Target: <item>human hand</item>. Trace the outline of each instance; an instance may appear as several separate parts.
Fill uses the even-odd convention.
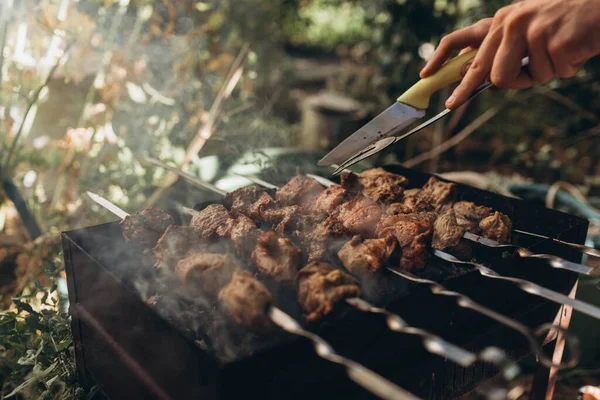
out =
[[[568,78],[574,76],[588,59],[600,53],[600,0],[525,0],[502,8],[491,18],[486,18],[466,28],[453,32],[442,39],[434,54],[420,73],[422,78],[432,75],[438,70],[454,51],[480,48],[462,81],[447,101],[446,106],[451,109],[455,109],[464,103],[478,86],[488,79],[498,88],[523,88],[538,83],[546,83],[554,77]],[[528,73],[521,68],[521,60],[529,55]]]

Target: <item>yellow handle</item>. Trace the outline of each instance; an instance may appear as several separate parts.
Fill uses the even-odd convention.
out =
[[[397,99],[398,102],[404,103],[419,109],[427,109],[430,101],[430,96],[438,90],[460,80],[466,71],[462,71],[464,65],[476,56],[477,50],[471,51],[456,57],[448,62],[438,70],[435,74],[420,80]]]

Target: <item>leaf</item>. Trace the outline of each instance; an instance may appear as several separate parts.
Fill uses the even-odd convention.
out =
[[[42,323],[40,318],[38,316],[30,314],[31,315],[26,316],[25,319],[26,325],[35,330],[46,331],[48,331],[48,327],[47,325]]]
[[[15,299],[14,302],[14,303],[19,311],[26,311],[31,314],[37,314],[37,312],[27,303],[25,303]]]
[[[195,6],[196,9],[201,12],[204,12],[209,10],[212,9],[212,4],[205,2],[197,2]]]
[[[72,342],[72,338],[68,338],[60,342],[59,343],[56,347],[56,350],[59,352],[64,350],[70,346]]]
[[[126,82],[126,86],[129,96],[133,102],[140,104],[144,104],[147,103],[147,97],[145,92],[142,88],[135,84],[131,82]]]

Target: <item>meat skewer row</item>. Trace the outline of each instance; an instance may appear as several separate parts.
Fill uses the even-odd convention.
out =
[[[469,298],[459,293],[448,291],[442,286],[433,281],[421,279],[408,272],[402,273],[386,266],[389,271],[413,282],[429,284],[433,293],[442,295],[455,297],[457,304],[461,307],[473,310],[489,317],[517,331],[526,337],[534,353],[538,355],[542,354],[541,345],[537,340],[534,332],[524,325],[519,323],[475,302]],[[371,270],[379,270],[383,262],[380,258],[386,258],[380,253],[372,257],[373,253],[369,251],[369,244],[382,239],[363,239],[355,236],[352,241],[347,243],[338,254],[344,265],[348,270],[359,269],[364,270],[370,266],[375,267]],[[552,291],[526,281],[517,281],[507,278],[521,285],[522,289],[529,293],[552,299]],[[569,362],[554,366],[551,359],[544,357],[542,361],[549,367],[551,366],[565,368],[574,364],[578,361],[574,358]],[[577,306],[583,311],[594,316],[593,306],[584,303]],[[457,259],[449,254],[435,250],[437,256],[451,262]],[[355,252],[359,254],[358,260],[352,258],[347,255],[352,247],[356,247]],[[367,303],[362,304],[357,300],[356,305],[375,311],[373,307]],[[553,293],[563,297],[559,299],[568,304],[573,300],[555,292]],[[485,276],[493,277],[486,270],[478,269]],[[575,351],[575,341],[569,339],[569,345]],[[552,325],[540,327],[539,331],[545,329],[552,329]],[[476,265],[491,271],[480,264]],[[494,278],[498,279],[500,277],[495,273]],[[382,313],[386,310],[376,309]]]
[[[340,301],[344,300],[350,305],[360,311],[381,314],[381,309],[375,307],[360,298],[360,289],[354,279],[328,264],[320,262],[312,262],[298,272],[299,294],[299,301],[308,314],[307,320],[314,321],[330,313]],[[448,358],[456,362],[460,365],[467,366],[479,359],[494,363],[504,370],[506,376],[512,377],[515,373],[515,367],[499,349],[490,349],[477,355],[455,346],[428,332],[408,325],[397,315],[387,312],[386,321],[389,329],[393,331],[415,335],[423,337],[425,346],[428,351]],[[217,205],[211,205],[194,215],[191,225],[201,237],[208,238],[216,234],[222,236],[227,229],[222,226],[229,226],[224,207]],[[239,199],[243,196],[231,196],[230,207],[235,211],[242,211],[243,204]],[[176,266],[176,271],[187,271],[192,263],[183,260]],[[259,198],[265,198],[264,194],[256,195],[249,191],[254,201],[249,204],[256,204]],[[279,198],[286,199],[285,195],[294,191],[278,190]],[[288,196],[287,201],[291,202],[291,197],[296,199],[308,196],[304,195]],[[245,207],[246,213],[253,207]],[[214,278],[210,281],[219,281]],[[186,267],[182,267],[182,262]]]
[[[596,275],[600,269],[572,262],[553,255],[545,254],[536,254],[527,249],[515,245],[509,244],[512,229],[512,225],[507,217],[484,206],[476,206],[472,203],[462,201],[453,204],[452,208],[461,227],[464,228],[463,238],[473,242],[477,242],[487,247],[511,249],[515,251],[517,255],[523,258],[532,258],[545,259],[551,267],[565,269],[587,275]],[[403,213],[414,211],[426,211],[429,204],[434,204],[434,211],[450,211],[444,209],[445,203],[452,198],[454,184],[442,182],[432,177],[421,190],[413,189],[404,191],[402,199],[398,196],[393,197],[393,202],[384,202],[383,204]],[[342,181],[352,175],[359,184],[364,184],[368,187],[374,187],[372,176],[386,176],[374,182],[380,182],[383,186],[394,180],[391,176],[396,176],[396,182],[407,182],[405,177],[385,171],[381,167],[364,171],[358,175],[349,171],[342,174]],[[600,257],[600,251],[582,245],[566,242],[558,241],[564,244],[578,249],[586,254],[596,257]],[[329,180],[314,175],[308,175],[327,187],[334,183]],[[519,230],[513,231],[526,235],[540,237],[539,235]],[[364,192],[371,195],[365,188]]]
[[[407,182],[406,178],[400,175],[388,172],[381,168],[372,168],[357,174],[365,189],[365,193],[370,197],[385,204],[391,204],[401,200],[401,191],[395,189],[389,186],[398,185],[404,187]],[[596,258],[600,258],[600,250],[588,246],[570,242],[534,233],[516,229],[513,229],[514,232],[525,235],[553,241],[577,249],[583,253]],[[389,196],[385,199],[377,198],[376,194],[369,193],[370,188],[376,188],[376,190],[386,193],[396,193],[396,196]],[[355,174],[351,170],[346,169],[342,172]],[[309,174],[308,175],[317,179],[322,178],[317,176],[312,176]]]
[[[491,269],[479,263],[468,261],[461,261],[454,256],[446,252],[440,250],[447,246],[449,242],[448,239],[439,241],[445,243],[436,245],[436,229],[442,224],[447,228],[453,228],[454,234],[450,241],[460,241],[464,231],[455,220],[449,224],[445,217],[452,216],[457,205],[464,207],[466,202],[460,202],[455,204],[444,213],[437,217],[434,223],[434,232],[433,255],[447,262],[473,267],[483,276],[487,278],[506,281],[515,284],[522,290],[530,294],[541,297],[561,305],[567,305],[578,311],[597,319],[600,319],[600,308],[580,300],[570,298],[558,292],[548,289],[528,280],[521,279],[503,276]],[[399,214],[395,217],[391,217],[397,219],[399,224],[406,223],[409,214],[402,219],[403,214]],[[502,232],[499,236],[506,237],[505,232]],[[484,217],[479,224],[480,227],[485,220]],[[485,208],[480,206],[474,206],[480,209]],[[504,220],[503,215],[499,219]],[[331,186],[336,183],[330,182]],[[430,180],[434,186],[436,184]],[[484,209],[484,213],[489,212]],[[418,217],[410,217],[414,219]]]
[[[303,308],[308,314],[307,320],[314,321],[330,313],[340,301],[344,300],[350,305],[360,311],[384,315],[389,329],[395,332],[410,334],[423,337],[425,348],[432,353],[440,355],[452,360],[463,366],[468,366],[477,360],[490,362],[498,366],[507,379],[511,379],[518,374],[519,368],[498,348],[488,348],[476,355],[461,348],[457,347],[430,333],[421,329],[410,326],[398,315],[374,306],[360,298],[360,290],[356,281],[348,275],[326,263],[320,262],[312,262],[300,270],[297,275],[299,290],[299,301]],[[210,218],[213,210],[222,206],[212,205],[194,215],[191,224],[203,228],[201,231],[205,237],[210,237],[219,230],[219,220],[222,227],[224,218]],[[211,224],[212,232],[206,230],[207,226],[203,221]]]
[[[534,332],[529,328],[513,319],[509,318],[474,301],[470,298],[460,293],[446,289],[445,287],[434,281],[417,277],[410,272],[404,270],[400,271],[389,267],[384,267],[390,272],[403,278],[416,283],[428,285],[433,294],[455,298],[457,305],[463,308],[472,310],[488,317],[520,333],[526,338],[533,353],[537,355],[542,363],[549,368],[569,368],[578,363],[578,347],[577,343],[570,334],[567,337],[567,342],[573,355],[571,359],[560,364],[556,364],[541,351],[541,344],[535,336],[541,333],[550,331],[554,329],[567,333],[562,327],[549,324],[543,325]],[[379,239],[370,239],[354,238],[353,241],[346,244],[339,254],[341,259],[345,257],[344,264],[346,268],[356,268],[352,264],[350,258],[345,256],[344,252],[349,252],[348,247],[356,247],[357,253],[362,254],[368,253],[365,243],[371,243]],[[387,312],[381,309],[377,309],[367,303],[363,303],[360,299],[356,303],[357,306],[373,311],[377,310],[381,313]],[[435,249],[436,254],[446,260],[451,262],[458,259],[449,254]],[[384,263],[380,260],[369,260],[370,263],[363,260],[362,267],[364,268],[368,265],[381,267]],[[355,241],[362,242],[364,247],[361,249],[353,243]]]
[[[329,343],[317,335],[302,328],[296,320],[275,305],[273,297],[266,287],[246,271],[236,270],[232,273],[230,281],[222,286],[217,296],[224,310],[239,324],[258,333],[267,329],[265,319],[291,334],[305,338],[311,341],[318,356],[328,361],[344,366],[348,377],[353,381],[379,397],[388,400],[420,400],[416,396],[363,366],[336,353]],[[130,215],[121,210],[120,217]],[[150,213],[144,213],[145,217]]]
[[[345,301],[351,306],[363,312],[381,314],[380,310],[360,298],[361,292],[357,281],[349,275],[325,262],[311,262],[297,272],[296,279],[299,287],[298,300],[307,315],[307,321],[313,322],[324,317],[332,312],[340,302]],[[507,370],[506,375],[512,377],[516,368],[499,349],[489,350],[479,355],[474,354],[451,344],[428,332],[408,325],[399,315],[387,312],[386,321],[389,329],[395,332],[416,335],[423,338],[425,348],[432,353],[445,357],[463,366],[469,366],[478,359],[496,363],[499,367]],[[218,235],[224,236],[225,232],[233,219],[226,220],[227,209],[220,205],[210,205],[203,210],[195,213],[190,224],[196,232],[206,239]],[[175,268],[178,275],[184,279],[193,277],[188,273],[184,274],[180,271],[187,271],[192,270],[194,254],[179,262]],[[208,281],[213,282],[219,281],[213,274]],[[288,277],[291,265],[288,265],[285,269]],[[257,260],[256,251],[252,253],[252,259]],[[273,265],[279,260],[273,258]],[[247,217],[240,215],[237,219]]]

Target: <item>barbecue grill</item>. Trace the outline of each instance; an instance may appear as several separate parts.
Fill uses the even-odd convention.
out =
[[[232,399],[241,397],[279,399],[331,398],[364,399],[373,396],[346,378],[343,368],[324,361],[316,355],[309,342],[281,333],[265,341],[229,338],[235,345],[215,344],[214,326],[222,323],[213,319],[209,309],[185,310],[175,306],[161,308],[146,300],[146,291],[159,283],[141,252],[125,243],[118,223],[114,222],[63,233],[63,247],[67,273],[77,369],[84,386],[89,388],[95,383],[101,384],[105,392],[115,399],[184,398]],[[319,335],[333,345],[337,352],[362,364],[422,398],[431,399],[455,398],[468,393],[498,372],[494,366],[483,363],[464,368],[426,352],[418,338],[389,331],[381,317],[358,312],[349,307],[316,328]],[[515,359],[522,359],[531,352],[525,340],[513,331],[479,314],[460,308],[450,299],[434,295],[424,286],[412,284],[398,278],[394,299],[384,304],[385,308],[400,315],[411,325],[421,327],[474,352],[491,345],[502,348]],[[555,321],[567,327],[570,310],[530,295],[507,283],[485,279],[477,273],[432,259],[428,268],[432,279],[532,328]],[[509,216],[517,229],[553,237],[576,243],[584,243],[589,222],[580,218],[459,184],[459,198],[493,208]],[[574,291],[578,275],[568,271],[551,268],[542,260],[521,259],[505,252],[482,247],[475,249],[476,256],[492,265],[497,271],[531,280],[566,295]],[[581,255],[577,250],[555,242],[516,234],[512,241],[537,253],[553,254],[580,263]],[[410,187],[421,187],[432,175],[390,165],[386,170],[406,176]],[[547,351],[554,351],[556,335],[546,337]],[[300,320],[300,311],[289,301],[287,311]],[[551,372],[540,367],[541,383]],[[195,321],[197,333],[191,333],[189,319]],[[555,357],[562,355],[561,346],[556,346]],[[206,204],[196,204],[195,209],[200,209]]]

